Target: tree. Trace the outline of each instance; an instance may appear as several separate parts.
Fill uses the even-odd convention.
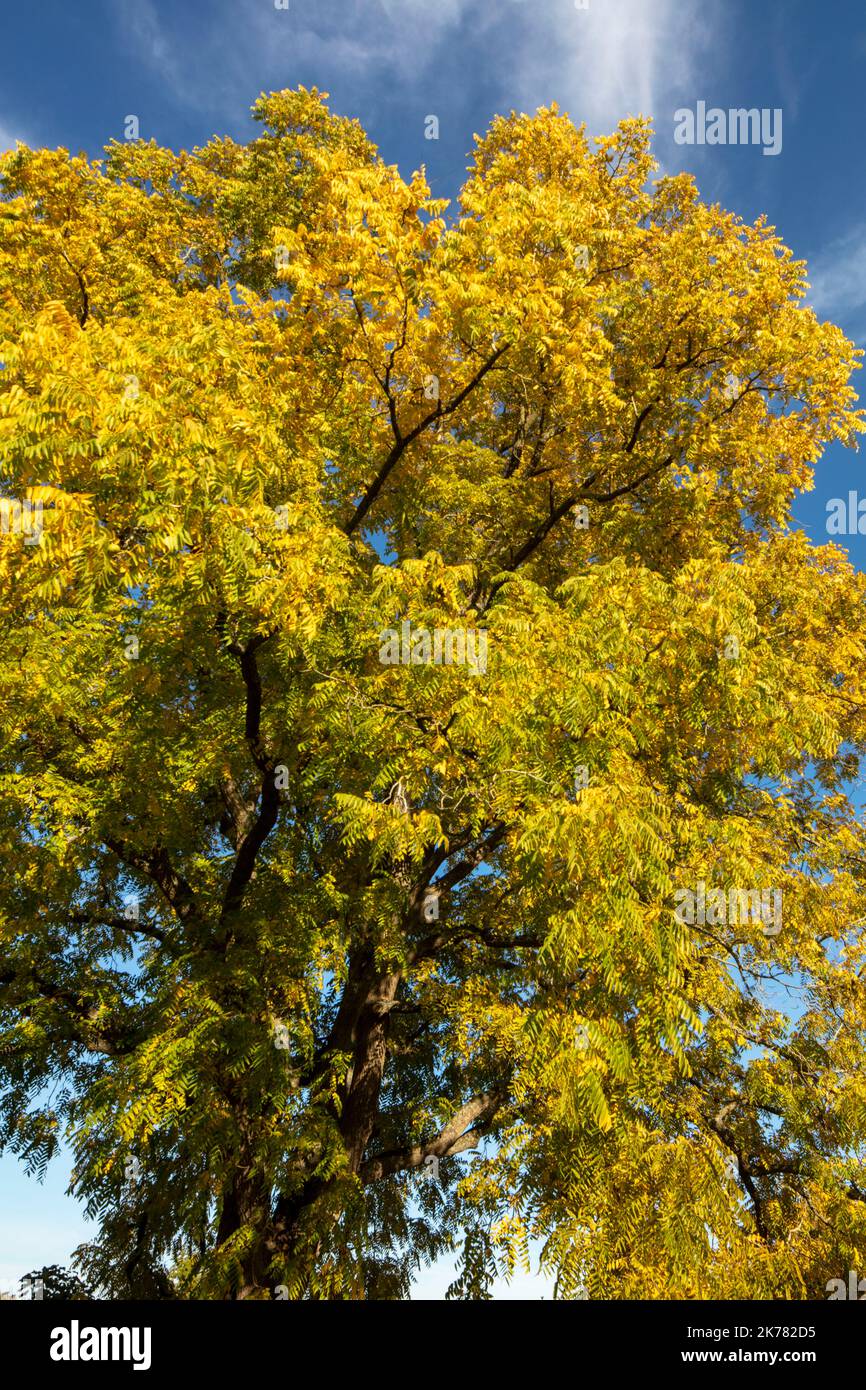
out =
[[[0,456],[3,460],[0,879],[3,1141],[40,1172],[65,1134],[75,1149],[72,1189],[101,1227],[76,1264],[90,1286],[114,1297],[404,1297],[419,1264],[461,1243],[456,1297],[485,1297],[494,1269],[513,1270],[536,1239],[564,1297],[820,1297],[864,1249],[864,835],[849,794],[864,741],[864,581],[836,545],[815,546],[790,517],[828,442],[852,443],[864,425],[849,378],[860,354],[804,304],[805,271],[762,218],[753,226],[702,200],[687,175],[654,181],[648,122],[631,119],[594,145],[555,108],[496,119],[478,145],[455,211],[383,162],[360,128],[304,89],[259,98],[259,136],[177,154],[148,142],[113,143],[102,161],[21,146],[0,164]]]
[[[48,1301],[91,1301],[91,1295],[79,1277],[72,1272],[58,1265],[51,1265],[30,1272],[21,1279],[24,1300],[38,1299]]]

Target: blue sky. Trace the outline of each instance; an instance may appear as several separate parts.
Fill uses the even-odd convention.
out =
[[[248,108],[260,91],[302,84],[327,90],[336,111],[358,117],[387,159],[407,175],[423,163],[436,196],[456,195],[475,132],[483,132],[494,113],[556,102],[593,135],[608,133],[623,116],[645,114],[655,122],[656,153],[664,171],[691,170],[703,194],[752,219],[764,212],[796,254],[809,262],[813,305],[866,345],[866,160],[861,139],[866,116],[866,7],[858,0],[593,0],[582,10],[571,0],[288,0],[287,10],[264,0],[42,0],[5,7],[0,65],[0,150],[19,140],[98,155],[105,141],[123,136],[125,117],[137,115],[142,137],[175,147],[198,145],[223,132],[240,140],[253,131]],[[0,1161],[0,1282],[42,1263],[65,1263],[86,1230],[75,1205],[63,1196],[68,1167],[58,1163],[41,1187],[6,1158]],[[765,155],[759,145],[679,145],[674,140],[676,110],[704,101],[709,108],[756,107],[782,111],[782,144],[778,155]],[[866,498],[860,455],[834,448],[817,469],[815,491],[797,505],[797,519],[818,542],[826,537],[827,503],[854,490]],[[438,1297],[448,1280],[447,1270],[424,1279],[418,1292]],[[866,561],[866,536],[840,537],[861,567]],[[506,1296],[541,1296],[543,1283],[519,1281]],[[439,140],[424,139],[427,116],[439,117]]]

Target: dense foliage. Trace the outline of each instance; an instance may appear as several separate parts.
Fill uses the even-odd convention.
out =
[[[864,835],[848,796],[864,740],[864,581],[836,545],[815,546],[789,517],[828,441],[851,443],[864,425],[849,381],[857,352],[804,304],[805,271],[770,229],[703,203],[687,175],[655,180],[646,121],[628,121],[594,145],[554,108],[496,119],[477,149],[455,209],[383,163],[356,123],[332,115],[315,90],[261,97],[258,137],[177,154],[147,142],[113,143],[103,160],[21,147],[0,162],[0,491],[6,500],[0,547],[0,1023],[4,1092],[0,1139],[40,1172],[65,1135],[74,1148],[73,1189],[101,1224],[77,1263],[88,1285],[118,1297],[404,1297],[417,1266],[457,1242],[465,1255],[454,1294],[483,1297],[494,1271],[518,1266],[536,1240],[565,1297],[818,1297],[862,1257],[866,1236],[864,1033]],[[769,895],[773,913],[735,910],[739,893]]]

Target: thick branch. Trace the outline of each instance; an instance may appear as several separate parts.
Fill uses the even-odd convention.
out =
[[[475,1147],[485,1131],[489,1128],[504,1099],[502,1093],[486,1093],[474,1097],[463,1105],[437,1135],[425,1143],[401,1149],[388,1151],[376,1156],[362,1165],[359,1175],[364,1184],[377,1181],[396,1172],[415,1169],[423,1165],[430,1157],[439,1158],[451,1157]]]
[[[234,645],[229,649],[239,657],[241,672],[246,688],[245,737],[253,760],[262,773],[258,814],[239,840],[235,862],[224,899],[222,916],[237,911],[241,905],[245,890],[252,876],[259,850],[276,824],[280,808],[280,797],[276,782],[276,761],[268,755],[261,738],[262,685],[255,652],[269,637],[258,637],[249,642],[244,649]]]

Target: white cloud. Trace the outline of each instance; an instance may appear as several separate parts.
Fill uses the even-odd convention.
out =
[[[608,133],[626,115],[643,115],[652,118],[658,131],[668,135],[675,106],[703,95],[699,84],[702,60],[712,41],[718,54],[719,36],[712,32],[705,5],[700,6],[692,0],[590,0],[589,10],[577,10],[567,1],[542,0],[529,14],[524,41],[516,57],[516,74],[528,109],[548,103],[554,93],[576,121],[585,121],[590,135]]]

